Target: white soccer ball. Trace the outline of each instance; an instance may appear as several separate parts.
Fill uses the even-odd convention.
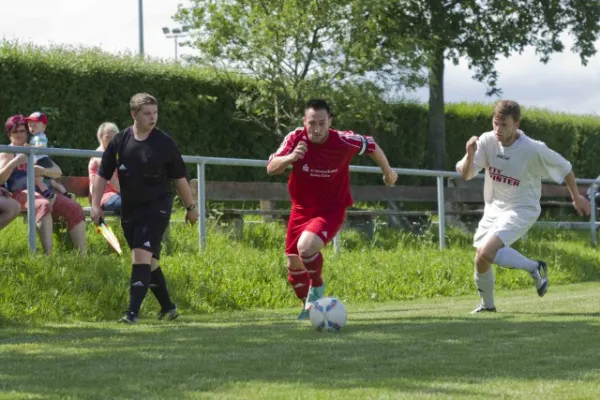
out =
[[[314,302],[310,310],[309,315],[310,320],[314,328],[318,331],[338,331],[345,326],[347,318],[347,312],[345,306],[339,299],[332,297],[325,297]]]

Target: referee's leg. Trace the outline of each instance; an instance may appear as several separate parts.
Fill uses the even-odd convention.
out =
[[[130,282],[130,288],[129,292],[130,296],[128,310],[120,321],[126,323],[135,323],[137,322],[140,309],[149,287],[151,279],[151,272],[152,252],[146,249],[132,246],[132,268]]]
[[[159,207],[156,212],[152,214],[152,217],[146,218],[146,229],[141,240],[146,247],[147,245],[152,252],[150,289],[159,303],[161,307],[158,318],[170,320],[177,318],[176,306],[172,302],[167,287],[165,278],[159,262],[162,248],[162,241],[170,222],[170,214],[161,212],[161,207]]]
[[[160,319],[173,320],[178,317],[177,308],[175,304],[171,300],[164,275],[158,259],[153,257],[151,261],[151,273],[150,288],[159,303],[161,307],[158,318]]]
[[[120,322],[127,323],[136,323],[141,306],[150,286],[151,276],[151,266],[153,254],[153,249],[152,244],[147,238],[147,234],[151,227],[148,226],[148,219],[144,218],[134,217],[129,218],[125,217],[121,222],[125,238],[129,247],[132,251],[132,266],[130,279],[129,296],[129,304],[128,308]]]
[[[177,316],[176,306],[171,301],[164,276],[159,264],[163,235],[170,222],[170,214],[149,212],[137,217],[122,223],[124,234],[129,246],[132,250],[132,270],[130,284],[130,300],[128,309],[121,322],[136,322],[141,306],[149,288],[150,288],[161,306],[161,310],[159,314],[159,319],[174,320]]]

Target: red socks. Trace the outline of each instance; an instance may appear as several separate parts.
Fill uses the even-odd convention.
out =
[[[315,255],[308,257],[302,259],[306,269],[311,279],[311,287],[319,287],[323,285],[322,274],[323,261],[323,257],[321,251]]]

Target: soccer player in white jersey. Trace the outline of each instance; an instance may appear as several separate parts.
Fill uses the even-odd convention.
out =
[[[546,262],[531,260],[509,246],[525,235],[540,215],[541,179],[550,178],[558,183],[566,182],[575,209],[579,215],[589,215],[590,205],[587,199],[579,193],[570,162],[541,142],[528,137],[519,129],[520,115],[520,107],[515,101],[503,100],[495,104],[493,115],[493,131],[486,132],[479,137],[474,136],[469,139],[466,145],[466,155],[455,165],[464,180],[471,180],[481,169],[485,169],[484,199],[485,203],[484,213],[474,237],[473,243],[476,248],[474,279],[482,302],[472,313],[496,311],[493,294],[494,288],[494,273],[491,264],[513,269],[522,269],[529,272],[535,283],[538,295],[543,297],[548,287],[547,267]]]

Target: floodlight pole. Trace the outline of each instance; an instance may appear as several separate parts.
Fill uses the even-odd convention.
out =
[[[177,63],[178,57],[178,38],[182,37],[186,37],[190,34],[188,32],[190,28],[189,26],[185,26],[181,28],[168,29],[170,28],[166,27],[162,28],[164,34],[166,38],[173,38],[175,47],[174,51],[175,53],[175,60]]]
[[[138,9],[139,17],[138,15],[139,29],[139,54],[143,59],[144,53],[144,38],[143,17],[143,0],[139,0],[138,5]]]

